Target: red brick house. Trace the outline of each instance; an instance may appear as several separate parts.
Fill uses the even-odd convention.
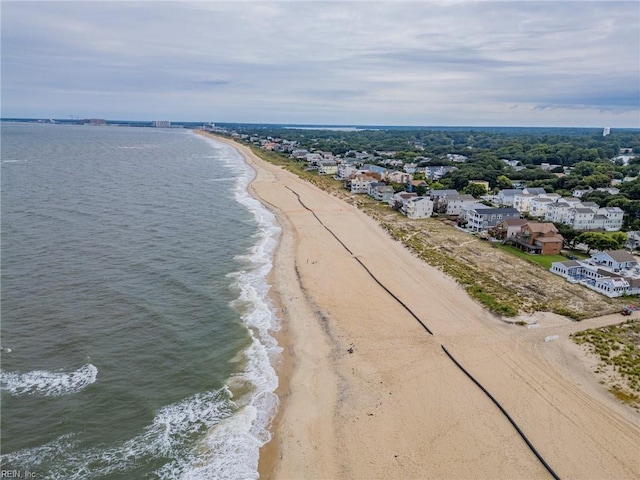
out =
[[[528,253],[546,255],[559,255],[563,245],[563,238],[553,223],[528,222],[520,228],[522,229],[511,240],[514,246]]]

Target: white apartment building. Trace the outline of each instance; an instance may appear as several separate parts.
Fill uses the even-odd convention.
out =
[[[415,219],[420,218],[428,218],[432,216],[434,203],[430,198],[426,197],[414,197],[408,199],[405,203],[401,211],[409,218]]]
[[[530,202],[530,209],[529,213],[533,216],[539,218],[544,218],[546,214],[548,207],[555,202],[553,199],[545,197],[540,196],[533,198]]]
[[[548,205],[544,220],[548,222],[559,223],[568,223],[568,211],[572,206],[562,200],[553,204]]]
[[[531,208],[531,200],[537,197],[537,195],[521,193],[523,194],[515,195],[514,200],[513,207],[517,209],[521,213],[528,213]]]
[[[604,231],[618,231],[622,228],[623,224],[624,211],[618,207],[605,207],[598,209],[597,213],[605,217],[604,224]]]
[[[343,162],[337,165],[337,177],[341,179],[345,179],[359,171],[358,168],[346,162]]]
[[[515,197],[524,193],[522,189],[502,189],[496,196],[496,200],[499,205],[510,206],[510,207],[514,205]]]
[[[476,206],[480,204],[472,195],[464,194],[453,195],[444,197],[439,204],[445,204],[444,213],[450,216],[458,216],[464,208],[472,206]]]
[[[371,183],[377,182],[377,179],[374,177],[362,175],[356,175],[350,181],[350,189],[351,193],[362,193],[367,194],[369,190],[369,187]]]

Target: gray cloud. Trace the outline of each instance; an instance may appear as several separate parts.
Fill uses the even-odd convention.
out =
[[[502,2],[402,1],[380,2],[46,2],[2,1],[2,116],[66,116],[70,114],[123,118],[301,123],[591,125],[640,126],[640,16],[636,2]]]

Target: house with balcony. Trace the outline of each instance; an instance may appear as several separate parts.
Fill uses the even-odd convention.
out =
[[[432,217],[434,202],[428,197],[423,196],[421,197],[413,197],[408,199],[404,205],[401,211],[409,218],[415,219]]]
[[[537,196],[530,200],[530,208],[529,212],[531,216],[538,218],[544,218],[546,214],[549,205],[550,205],[556,202],[553,199],[542,196]]]
[[[510,207],[514,206],[515,196],[520,195],[524,192],[520,189],[504,189],[500,190],[496,196],[496,202],[500,205]]]
[[[438,204],[438,213],[442,213],[448,216],[459,216],[463,210],[480,205],[484,206],[476,199],[472,195],[466,194],[458,194],[454,195],[450,195],[439,199]]]
[[[547,205],[547,210],[545,214],[544,220],[548,222],[558,223],[569,224],[569,212],[574,206],[568,202],[565,202],[564,199],[555,203]]]
[[[545,255],[555,255],[560,254],[564,240],[553,223],[527,222],[516,235],[509,240],[515,247],[527,253]]]
[[[345,187],[349,189],[351,193],[368,193],[370,184],[376,182],[380,182],[380,176],[376,174],[368,173],[357,173],[345,180]]]
[[[531,208],[531,203],[532,199],[536,198],[538,196],[531,194],[527,194],[523,193],[518,195],[514,196],[514,200],[513,207],[522,213],[528,213]]]
[[[592,209],[581,207],[570,208],[568,212],[568,220],[567,224],[576,230],[586,231],[587,230],[595,230],[598,228],[594,220],[595,213]]]
[[[393,197],[394,193],[394,188],[383,183],[376,183],[378,182],[369,184],[369,189],[368,194],[374,199],[378,201],[382,201],[387,202]]]
[[[342,162],[337,165],[337,169],[336,176],[340,179],[345,179],[359,171],[358,168],[347,162]]]
[[[521,231],[523,225],[525,225],[528,221],[525,219],[517,218],[519,219],[511,218],[510,219],[504,220],[498,223],[490,233],[494,237],[500,240],[507,241],[513,237]]]
[[[305,159],[308,154],[310,153],[308,150],[304,149],[296,149],[292,151],[291,156],[293,158],[301,160],[301,159]]]
[[[407,201],[413,198],[417,198],[417,193],[411,192],[401,192],[394,193],[393,197],[389,201],[390,206],[395,209],[402,211],[405,207]]]
[[[430,198],[434,203],[434,212],[444,213],[446,210],[446,199],[449,197],[454,197],[460,194],[455,190],[449,189],[444,189],[440,190],[432,190],[428,193]]]
[[[466,228],[471,231],[474,232],[486,231],[493,228],[499,223],[508,219],[515,219],[520,218],[520,214],[516,209],[508,207],[504,208],[492,208],[481,205],[474,208],[469,209],[466,214]]]
[[[624,219],[624,211],[619,207],[604,207],[597,210],[597,214],[604,216],[603,227],[603,231],[618,231],[622,228]]]
[[[388,171],[386,175],[383,178],[388,182],[405,184],[412,181],[412,175],[401,171]]]
[[[318,168],[318,173],[321,175],[333,175],[337,174],[338,167],[337,162],[330,160],[321,160],[317,162]]]
[[[628,270],[638,266],[638,261],[632,254],[625,250],[608,250],[594,254],[591,258],[592,263],[599,266],[610,269],[614,272],[619,272]]]

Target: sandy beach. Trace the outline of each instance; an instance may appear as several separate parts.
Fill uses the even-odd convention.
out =
[[[583,353],[567,338],[573,331],[621,322],[619,314],[576,323],[547,313],[531,318],[540,328],[530,329],[507,323],[483,310],[451,279],[413,256],[365,214],[280,168],[260,160],[245,146],[216,136],[237,148],[257,173],[249,190],[276,214],[283,230],[272,276],[275,297],[282,311],[283,329],[279,336],[286,355],[279,372],[281,405],[271,442],[261,450],[260,476],[266,479],[472,479],[553,478],[498,407],[448,356],[443,347],[502,405],[554,473],[561,479],[640,479],[640,414],[615,400],[591,375]],[[552,334],[557,340],[544,342]]]

